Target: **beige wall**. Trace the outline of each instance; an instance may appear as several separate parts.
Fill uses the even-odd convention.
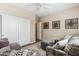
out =
[[[50,39],[48,40],[58,39],[64,37],[66,35],[70,34],[74,34],[79,33],[79,24],[78,25],[78,29],[65,29],[65,19],[76,18],[78,18],[79,20],[79,6],[69,9],[59,12],[58,12],[54,14],[48,15],[50,16],[43,17],[41,18],[41,22],[50,22],[50,29],[43,29],[43,34],[42,32],[43,36],[43,39]],[[61,29],[52,29],[52,21],[57,21],[55,20],[60,20],[61,25],[60,23],[61,28],[60,26]],[[79,23],[79,21],[77,22]]]
[[[25,18],[29,20],[31,20],[31,42],[35,42],[35,15],[32,13],[23,9],[19,8],[9,4],[0,4],[0,13],[3,13],[16,16]]]

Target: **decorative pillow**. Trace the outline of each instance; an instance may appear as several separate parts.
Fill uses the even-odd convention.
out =
[[[11,50],[20,50],[21,48],[21,46],[16,42],[12,43],[10,45]]]
[[[65,49],[64,50],[70,55],[75,55],[73,56],[77,55],[75,56],[79,55],[79,36],[73,36],[68,42],[66,45]]]
[[[11,52],[10,46],[6,46],[8,47],[1,48],[0,51],[0,56],[9,56],[10,50]]]
[[[66,45],[68,41],[72,36],[73,35],[68,35],[64,37],[64,40],[62,40],[56,43],[53,47],[54,48],[59,49],[63,49]]]
[[[0,48],[2,48],[8,46],[9,44],[8,38],[0,38]]]

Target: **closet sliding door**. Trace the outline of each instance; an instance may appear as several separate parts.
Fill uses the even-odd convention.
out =
[[[19,27],[18,25],[19,31],[19,42],[21,46],[24,45],[28,44],[30,41],[30,20],[25,19],[21,18],[20,17],[18,22],[20,23],[18,23]]]
[[[2,36],[8,38],[8,39],[10,43],[17,42],[18,42],[18,29],[17,18],[13,16],[7,15],[2,15]]]
[[[2,36],[8,38],[8,39],[10,43],[17,42],[22,46],[22,45],[26,45],[26,44],[30,43],[30,20],[29,20],[22,18],[8,15],[2,15]]]

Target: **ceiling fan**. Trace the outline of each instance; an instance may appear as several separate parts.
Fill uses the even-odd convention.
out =
[[[25,6],[36,7],[36,10],[40,10],[41,8],[45,9],[49,9],[53,7],[54,5],[51,3],[27,3],[29,4],[25,4]]]

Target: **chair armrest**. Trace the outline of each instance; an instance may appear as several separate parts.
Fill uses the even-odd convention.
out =
[[[53,48],[54,47],[48,46],[46,49],[46,55],[49,56],[66,56],[69,55],[65,52],[61,50]]]

